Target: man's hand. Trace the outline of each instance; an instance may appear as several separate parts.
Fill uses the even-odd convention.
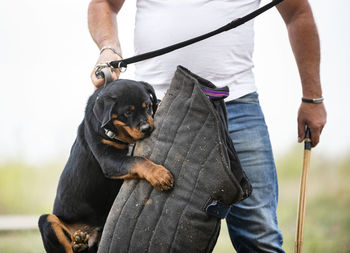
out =
[[[315,147],[319,143],[320,135],[326,123],[327,118],[327,114],[323,102],[318,104],[306,103],[302,102],[299,109],[298,114],[298,142],[302,142],[305,137],[305,128],[306,124],[310,129],[312,142],[312,147]]]
[[[91,74],[91,79],[96,89],[97,89],[103,86],[104,82],[104,79],[98,79],[95,74],[95,69],[97,64],[104,63],[112,61],[120,60],[122,59],[119,55],[114,53],[112,50],[107,49],[105,50],[104,50],[98,59],[96,64]],[[114,69],[116,68],[112,69],[111,68],[112,78],[113,80],[117,80],[119,77],[120,73],[119,69]]]

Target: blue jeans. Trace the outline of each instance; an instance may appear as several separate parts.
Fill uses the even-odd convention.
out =
[[[243,168],[253,187],[252,195],[245,200],[232,206],[226,218],[228,228],[232,243],[238,253],[269,252],[284,252],[281,247],[283,242],[282,235],[278,228],[276,212],[278,197],[278,188],[276,171],[268,131],[262,111],[259,104],[258,93],[254,92],[240,98],[230,101],[226,103],[228,116],[229,133]]]

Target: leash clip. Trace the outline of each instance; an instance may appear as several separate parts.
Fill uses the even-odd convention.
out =
[[[103,79],[104,77],[102,73],[102,69],[107,68],[109,68],[114,69],[113,64],[112,66],[111,62],[106,62],[104,63],[100,63],[96,65],[95,70],[95,74],[98,79]],[[117,70],[118,68],[120,72],[123,73],[127,70],[127,67],[123,67],[121,66],[122,62],[121,60],[118,64]]]
[[[95,74],[98,79],[103,79],[104,77],[104,75],[102,73],[102,69],[107,68],[111,68],[111,69],[115,68],[111,65],[109,65],[111,64],[107,62],[105,63],[101,63],[96,65],[95,70]]]

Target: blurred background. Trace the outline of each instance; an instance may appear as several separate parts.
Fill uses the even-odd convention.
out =
[[[1,77],[0,114],[0,252],[44,252],[36,223],[39,214],[51,212],[58,180],[76,135],[77,128],[82,119],[87,99],[94,89],[89,77],[99,53],[89,34],[87,26],[87,13],[88,1],[78,0],[72,1],[21,0],[2,3],[0,10],[0,73]],[[350,49],[349,16],[350,2],[346,0],[309,0],[319,29],[322,54],[321,77],[328,116],[328,122],[321,137],[321,143],[312,151],[308,190],[304,244],[304,252],[350,252],[350,119],[349,115],[350,103]],[[297,144],[297,129],[296,118],[301,96],[300,81],[284,24],[277,11],[272,10],[255,19],[256,37],[255,46],[255,73],[261,102],[269,128],[278,170],[280,195],[278,212],[280,227],[284,235],[284,247],[287,252],[293,252],[294,243],[297,202],[304,144]],[[118,17],[119,31],[124,57],[133,56],[133,33],[135,1],[126,1]],[[224,222],[215,252],[234,252]],[[122,78],[133,78],[133,69],[131,65]]]

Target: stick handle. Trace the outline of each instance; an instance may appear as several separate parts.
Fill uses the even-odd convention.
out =
[[[307,187],[308,173],[310,165],[311,147],[311,136],[309,128],[307,127],[306,133],[306,137],[304,141],[305,148],[304,149],[304,155],[302,173],[301,181],[300,185],[299,200],[298,204],[297,221],[296,235],[295,244],[295,248],[294,252],[297,253],[301,253],[302,251],[302,247],[304,231],[305,212],[306,208],[306,195]]]

